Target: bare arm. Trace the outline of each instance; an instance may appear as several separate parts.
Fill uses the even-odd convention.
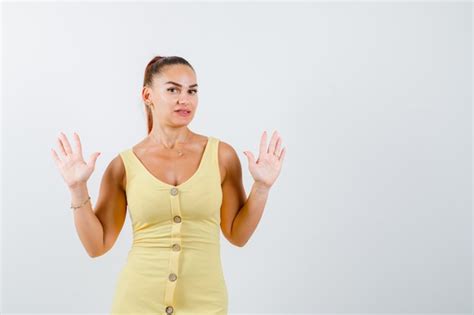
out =
[[[221,208],[221,227],[226,238],[233,244],[240,247],[244,246],[248,241],[255,230],[262,216],[267,199],[268,199],[270,188],[274,183],[279,175],[286,152],[286,148],[280,149],[281,145],[281,138],[275,130],[267,150],[267,134],[265,130],[261,138],[259,156],[257,160],[250,151],[245,151],[249,164],[249,169],[254,181],[249,197],[246,199],[244,188],[242,182],[242,173],[240,161],[236,152],[232,147],[224,142],[222,142],[222,154],[219,154],[220,160],[224,163],[226,172],[222,186],[223,196],[223,200]]]
[[[79,208],[73,209],[75,225],[79,237],[89,256],[96,257],[104,254],[113,246],[122,228],[126,215],[126,197],[124,188],[125,168],[122,160],[119,155],[112,160],[106,169],[102,178],[98,200],[94,210],[92,206],[92,202],[88,200],[89,194],[87,186],[87,181],[94,170],[96,160],[100,153],[95,151],[86,163],[83,158],[81,140],[76,132],[73,137],[75,141],[74,151],[64,133],[62,131],[57,139],[59,154],[51,148],[52,157],[71,193],[71,202],[73,206]]]
[[[243,184],[241,163],[234,148],[225,142],[221,141],[221,160],[225,167],[225,177],[222,184],[223,200],[221,207],[221,228],[225,237],[235,246],[242,247],[246,244],[256,229],[262,215],[269,193],[269,188],[263,187],[257,183],[253,184],[249,197],[247,198]]]
[[[220,211],[221,217],[221,221],[220,225],[223,234],[230,243],[241,248],[243,246],[243,242],[238,241],[233,235],[233,223],[238,213],[245,203],[247,198],[243,183],[241,166],[237,154],[232,146],[223,141],[219,141],[219,163],[224,166],[225,173],[222,185],[223,198]]]
[[[109,165],[105,171],[101,183],[99,195],[94,211],[92,205],[90,201],[84,206],[74,210],[74,218],[76,230],[83,245],[90,256],[95,257],[101,256],[111,249],[115,242],[123,226],[126,216],[126,196],[122,185],[122,181],[124,174],[124,167],[120,157],[118,155]],[[89,196],[86,183],[74,188],[70,189],[71,193],[72,203],[74,206],[82,204]]]

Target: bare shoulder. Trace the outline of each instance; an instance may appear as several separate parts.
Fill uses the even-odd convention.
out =
[[[223,161],[226,161],[234,159],[239,157],[238,156],[236,151],[233,147],[233,146],[228,143],[224,141],[220,140],[219,143],[219,157],[222,157]]]
[[[237,169],[240,168],[240,161],[237,153],[233,146],[226,142],[220,140],[219,142],[218,155],[219,163],[221,170],[222,177],[222,181],[224,180],[229,170]]]
[[[107,171],[116,183],[124,190],[125,190],[126,177],[125,170],[125,166],[121,157],[118,153],[110,162],[108,166],[107,167]]]

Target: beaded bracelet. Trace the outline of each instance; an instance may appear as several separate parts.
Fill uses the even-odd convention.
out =
[[[71,209],[75,209],[79,208],[83,206],[89,201],[91,197],[89,196],[85,202],[79,206],[75,206],[75,207],[71,205],[70,209],[71,207]]]

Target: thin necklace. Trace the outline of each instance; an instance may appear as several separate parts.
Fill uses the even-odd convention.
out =
[[[178,149],[177,148],[178,155],[181,156],[184,154],[182,150]],[[158,145],[159,143],[153,134],[152,132],[151,135],[154,140]],[[186,143],[186,141],[188,138],[190,134],[189,130],[185,139],[186,140],[181,143]],[[169,149],[167,148],[161,144],[164,148]]]

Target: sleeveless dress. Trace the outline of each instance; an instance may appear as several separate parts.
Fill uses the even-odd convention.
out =
[[[133,242],[126,261],[119,274],[112,303],[111,314],[174,314],[178,315],[227,314],[228,295],[220,258],[220,208],[222,200],[221,182],[218,161],[218,138],[208,137],[206,146],[197,170],[189,179],[177,186],[166,183],[153,176],[130,148],[119,153],[125,165],[127,205],[133,230]]]

